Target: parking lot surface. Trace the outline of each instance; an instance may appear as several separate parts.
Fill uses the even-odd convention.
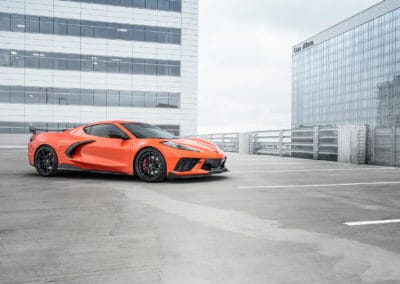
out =
[[[371,282],[399,283],[400,277],[400,169],[266,156],[228,154],[229,173],[220,176],[170,181],[154,184],[143,183],[135,177],[82,173],[65,173],[53,178],[41,178],[27,162],[25,149],[0,149],[0,283],[42,282],[73,283],[320,283],[350,283]]]

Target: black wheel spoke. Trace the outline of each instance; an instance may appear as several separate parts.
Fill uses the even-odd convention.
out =
[[[58,168],[57,167],[57,158],[53,150],[46,146],[39,149],[37,154],[36,155],[35,164],[36,162],[37,169],[39,173],[40,174],[45,176],[54,174],[54,169]]]
[[[155,150],[149,149],[139,154],[137,162],[137,166],[136,168],[138,176],[142,178],[147,181],[157,181],[163,178],[164,173],[162,169],[163,165],[163,159],[160,153]]]

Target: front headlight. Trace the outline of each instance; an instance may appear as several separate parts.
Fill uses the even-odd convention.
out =
[[[176,149],[190,151],[195,152],[199,152],[199,151],[195,149],[181,144],[175,143],[171,141],[162,141],[164,142],[159,142],[165,145]]]

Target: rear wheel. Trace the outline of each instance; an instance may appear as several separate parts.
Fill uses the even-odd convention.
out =
[[[34,162],[35,167],[39,175],[47,177],[53,176],[57,174],[58,172],[58,159],[57,155],[55,151],[52,147],[45,145],[39,148],[36,152]]]
[[[139,152],[136,158],[134,168],[135,166],[135,172],[137,176],[141,179],[146,182],[158,182],[163,181],[166,177],[166,165],[165,160],[161,153],[157,150],[153,148],[145,148]]]

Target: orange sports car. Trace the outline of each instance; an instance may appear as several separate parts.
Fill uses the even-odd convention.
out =
[[[198,138],[176,138],[166,131],[152,125],[139,122],[114,120],[93,123],[58,132],[51,132],[47,130],[30,127],[30,130],[33,134],[28,145],[28,158],[31,165],[35,167],[40,176],[53,176],[62,171],[76,170],[108,172],[135,175],[147,182],[158,182],[170,178],[202,176],[226,172],[225,164],[226,160],[225,154],[214,144],[206,140]]]

